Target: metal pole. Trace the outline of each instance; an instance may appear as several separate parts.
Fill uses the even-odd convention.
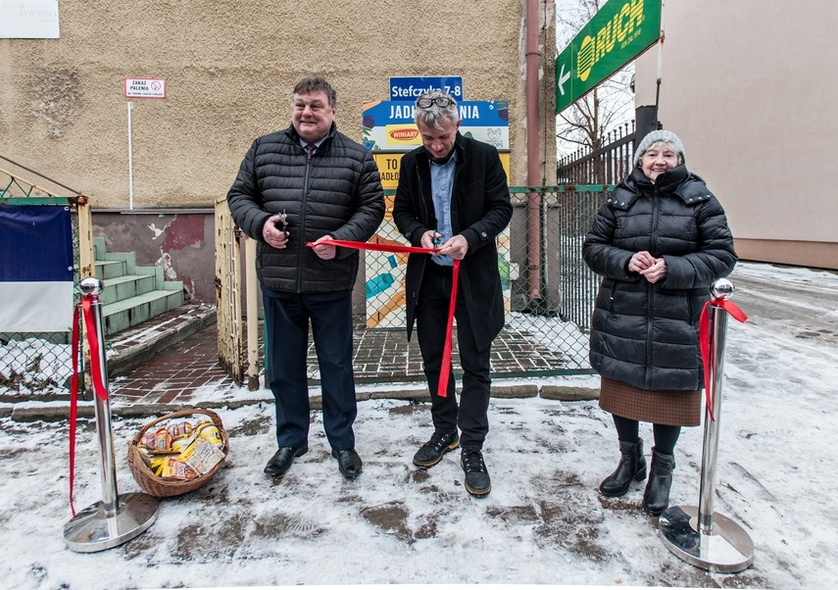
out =
[[[129,177],[129,209],[133,210],[134,193],[133,170],[133,156],[132,133],[132,113],[133,103],[129,101],[127,105],[128,141],[128,155]]]
[[[535,0],[526,0],[526,122],[527,184],[532,189],[540,184],[540,167],[541,157],[539,143],[539,132],[540,128],[539,115],[539,2]],[[543,197],[539,192],[533,190],[528,193],[527,206],[527,286],[528,306],[537,314],[542,304],[542,245],[541,208]]]
[[[741,526],[729,518],[713,511],[717,465],[717,456],[721,411],[727,313],[719,304],[710,303],[710,380],[705,385],[711,395],[712,407],[706,411],[702,459],[702,466],[698,507],[692,506],[670,507],[659,516],[660,533],[666,547],[683,560],[708,571],[737,572],[744,570],[752,564],[754,547],[751,538]],[[713,300],[728,299],[735,289],[727,279],[719,279],[710,287]]]
[[[102,501],[94,504],[80,512],[64,526],[65,542],[70,549],[80,552],[94,552],[114,547],[134,538],[146,530],[157,519],[158,501],[148,494],[140,493],[118,494],[109,395],[103,399],[94,394],[94,406],[97,429],[102,487]],[[98,339],[99,369],[106,392],[108,383],[101,306],[98,296],[104,286],[99,279],[88,277],[81,281],[80,288],[85,298],[90,300],[96,334]]]
[[[720,427],[723,378],[723,368],[726,345],[726,333],[728,317],[727,313],[715,305],[710,305],[709,312],[711,329],[710,336],[711,363],[710,374],[712,397],[712,414],[715,420],[709,420],[709,412],[705,418],[705,424],[702,457],[702,473],[699,496],[699,530],[702,534],[712,535],[714,526],[714,502],[717,467],[718,443]]]
[[[102,507],[105,515],[110,518],[116,514],[118,501],[118,496],[115,459],[112,432],[111,414],[108,395],[104,400],[97,395],[93,395],[99,449],[100,469],[102,485]],[[107,393],[108,391],[108,378],[104,346],[104,334],[101,304],[98,295],[101,291],[101,281],[97,287],[85,279],[82,286],[85,296],[91,300],[91,309],[99,347],[99,370]],[[91,287],[96,290],[94,294],[89,291]]]
[[[665,38],[664,15],[665,1],[662,0],[661,9],[661,17],[657,56],[657,77],[656,84],[655,107],[655,114],[654,129],[660,129],[660,95],[662,79],[662,51]]]

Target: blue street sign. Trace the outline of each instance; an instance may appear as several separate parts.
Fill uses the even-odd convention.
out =
[[[423,93],[435,90],[439,90],[447,92],[458,101],[463,100],[464,96],[463,89],[462,77],[389,77],[390,99],[396,101],[409,101],[414,100]]]

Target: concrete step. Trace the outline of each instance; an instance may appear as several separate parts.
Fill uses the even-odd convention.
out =
[[[105,335],[113,334],[149,320],[154,317],[184,304],[184,296],[182,285],[178,282],[166,282],[167,287],[173,288],[157,290],[141,294],[125,299],[103,304],[102,312],[104,325]],[[176,288],[179,283],[181,288]]]
[[[163,268],[159,266],[136,266],[136,253],[130,252],[110,253],[106,251],[105,237],[94,237],[94,273],[103,283],[103,291],[100,295],[105,335],[112,335],[147,321],[159,315],[183,305],[185,300],[182,281],[166,281]]]
[[[124,264],[125,272],[131,274],[139,272],[136,265],[136,254],[133,252],[123,252],[111,253],[105,252],[100,260],[104,262],[121,262]]]
[[[94,263],[94,275],[104,282],[117,277],[127,274],[127,263],[123,260],[101,260],[97,259]]]
[[[152,274],[128,274],[103,280],[104,288],[100,298],[104,304],[125,300],[130,298],[157,290],[158,286],[156,276]]]
[[[106,249],[106,242],[104,237],[99,236],[93,238],[94,254],[94,260],[103,260]]]

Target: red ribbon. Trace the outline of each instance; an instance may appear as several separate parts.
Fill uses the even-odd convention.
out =
[[[458,279],[460,260],[453,259],[452,282],[452,289],[450,298],[442,362],[438,385],[438,395],[441,397],[447,397],[447,385],[451,368],[452,341],[453,325],[455,314],[457,293]]]
[[[453,326],[455,314],[460,260],[453,259],[452,288],[450,297],[445,339],[437,393],[441,397],[447,397],[447,385],[451,369],[452,340]],[[410,253],[437,254],[440,248],[429,248],[389,244],[360,242],[331,239],[318,241],[317,245],[331,245],[361,250],[397,253]],[[315,245],[312,241],[307,244],[310,248]]]
[[[94,296],[85,296],[80,304],[74,306],[71,353],[72,359],[71,394],[70,398],[69,425],[69,498],[71,510],[74,518],[76,514],[74,506],[74,483],[76,428],[78,409],[78,360],[80,344],[79,323],[79,306],[82,309],[86,327],[87,339],[90,350],[91,377],[96,395],[103,401],[108,400],[108,392],[104,384],[99,355],[99,342],[91,307]]]
[[[701,312],[699,323],[699,345],[704,367],[704,384],[707,410],[711,421],[715,421],[712,410],[712,397],[710,383],[711,366],[713,361],[710,357],[710,324],[709,307],[712,305],[722,309],[728,313],[735,319],[741,323],[747,321],[748,317],[738,306],[723,297],[720,297],[707,301],[704,305]]]
[[[316,244],[308,241],[307,246],[312,247],[316,245],[331,245],[361,250],[397,253],[418,253],[437,254],[440,248],[430,248],[418,247],[395,244],[361,242],[333,239],[329,238],[320,241]]]

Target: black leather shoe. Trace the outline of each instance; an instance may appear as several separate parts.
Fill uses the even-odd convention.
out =
[[[413,461],[414,465],[423,468],[428,468],[436,464],[442,459],[443,455],[457,448],[459,444],[459,438],[456,430],[446,433],[434,432],[430,440],[421,447],[414,456]]]
[[[463,449],[461,457],[461,465],[465,473],[465,486],[467,491],[472,495],[476,497],[485,497],[490,493],[491,489],[490,478],[483,459],[482,452],[477,449]]]
[[[304,455],[308,450],[308,446],[300,447],[283,447],[279,448],[264,468],[265,473],[275,477],[285,474],[293,463],[294,458]]]
[[[338,450],[333,449],[331,455],[337,459],[340,473],[348,479],[352,479],[358,476],[362,471],[362,462],[360,457],[354,449]]]

